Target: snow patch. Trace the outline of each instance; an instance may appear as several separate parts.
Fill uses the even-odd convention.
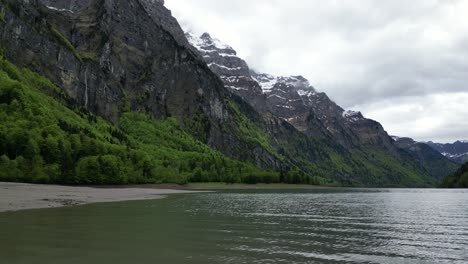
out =
[[[232,47],[226,44],[215,38],[211,38],[210,34],[206,34],[206,33],[199,37],[193,36],[192,34],[188,33],[187,32],[186,36],[190,44],[199,50],[205,52],[217,52],[217,50],[209,49],[207,48],[211,48],[214,47],[215,49],[224,50],[232,50]]]
[[[287,99],[283,97],[276,94],[273,94],[268,96],[269,98],[272,97],[276,97],[282,100],[287,100]]]
[[[248,91],[248,89],[247,88],[232,86],[226,86],[226,87],[231,89],[234,90],[239,90],[237,91],[242,90]]]
[[[267,74],[261,74],[257,76],[257,78],[254,77],[253,79],[260,85],[264,93],[269,93],[277,83],[277,78],[274,76]]]
[[[311,97],[315,95],[316,94],[315,90],[308,90],[310,91],[303,90],[299,90],[296,92],[300,95],[298,96],[305,97]]]
[[[286,86],[291,88],[298,89],[297,91],[300,96],[305,96],[310,97],[316,94],[315,90],[310,84],[307,80],[300,76],[275,76],[267,74],[256,74],[254,80],[258,82],[262,89],[264,93],[268,93],[278,84],[282,84]]]
[[[454,159],[453,158],[457,159],[455,158],[460,158],[466,156],[468,156],[468,151],[467,153],[457,154],[453,154],[445,152],[444,152],[442,153],[441,154],[448,158]]]
[[[71,10],[67,9],[61,9],[51,6],[46,6],[47,9],[48,7],[48,9],[60,12],[66,12],[75,13]]]
[[[365,119],[364,118],[360,112],[349,110],[343,112],[343,117],[349,121],[354,122],[360,121]]]
[[[222,53],[217,54],[222,57],[236,57],[238,56],[234,54]]]
[[[215,66],[220,68],[233,71],[236,70],[241,70],[242,68],[243,67],[230,68],[223,65],[220,65],[215,63],[211,63],[207,65],[210,67]]]
[[[282,105],[276,105],[276,107],[284,108],[289,109],[293,109],[293,107],[292,106]]]

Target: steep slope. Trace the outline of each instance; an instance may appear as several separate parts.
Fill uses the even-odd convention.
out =
[[[224,82],[226,87],[246,100],[261,113],[267,110],[290,123],[305,134],[322,139],[331,138],[345,147],[350,148],[363,145],[378,145],[386,149],[393,154],[397,154],[398,150],[393,144],[392,140],[378,122],[365,118],[360,112],[346,111],[335,103],[324,93],[317,92],[310,84],[308,80],[301,76],[276,76],[256,72],[250,69],[245,61],[238,57],[236,51],[231,47],[205,33],[199,37],[187,34],[189,40],[199,51],[209,66]],[[266,96],[266,107],[264,100]]]
[[[339,144],[342,149],[338,155],[347,156],[349,160],[354,160],[346,178],[351,182],[363,180],[358,178],[368,174],[379,175],[382,181],[392,177],[391,174],[405,174],[411,171],[413,179],[429,173],[423,168],[415,169],[418,165],[409,154],[400,150],[378,122],[363,117],[361,113],[352,111],[346,111],[336,104],[324,93],[317,92],[303,76],[276,76],[256,72],[250,69],[247,63],[237,56],[237,52],[231,47],[205,33],[199,37],[187,33],[187,37],[192,45],[197,49],[208,65],[223,81],[226,87],[249,102],[255,109],[264,115],[270,113],[291,124],[310,139],[321,142],[335,149]],[[356,164],[362,167],[361,175],[356,177]]]
[[[163,1],[147,0],[67,0],[63,1],[45,0],[30,1],[2,0],[0,6],[2,13],[0,43],[5,52],[5,57],[21,68],[25,67],[46,77],[63,90],[64,94],[85,110],[102,117],[112,125],[117,125],[143,144],[163,144],[165,133],[174,133],[171,127],[175,126],[181,130],[173,136],[204,143],[232,159],[250,163],[261,169],[273,169],[279,174],[278,180],[283,182],[340,184],[364,186],[426,186],[433,183],[428,174],[396,150],[391,156],[391,149],[385,147],[387,138],[375,121],[355,122],[355,114],[347,115],[336,107],[336,115],[327,123],[320,119],[320,112],[308,109],[307,120],[324,126],[326,130],[319,130],[320,136],[300,132],[297,125],[277,116],[258,82],[254,78],[250,70],[236,69],[244,66],[241,61],[236,61],[241,66],[217,64],[222,66],[215,75],[217,65],[202,61],[206,54],[201,54],[188,44],[177,22],[163,5]],[[338,134],[349,135],[345,128],[355,127],[355,131],[363,131],[354,139],[335,140]],[[222,52],[229,61],[235,57],[227,47],[219,47]],[[192,173],[197,166],[187,160],[186,172]],[[187,149],[177,144],[172,147],[187,152],[200,150]],[[236,88],[248,88],[246,95],[242,89],[225,88],[225,82]],[[214,172],[204,178],[221,180]],[[234,73],[229,76],[220,74],[224,70]],[[234,79],[244,74],[249,80]],[[155,121],[165,124],[144,126]],[[349,120],[350,125],[333,120]],[[251,177],[247,182],[256,182],[255,177]],[[142,114],[150,119],[137,118]],[[243,169],[236,174],[243,175]]]
[[[441,185],[441,187],[446,188],[468,188],[468,163],[465,163],[458,171],[453,174],[446,177]]]
[[[226,87],[233,92],[249,103],[258,111],[263,112],[267,111],[266,104],[266,96],[264,96],[260,85],[252,77],[250,73],[250,69],[246,62],[237,56],[237,52],[231,47],[212,37],[207,33],[205,33],[199,37],[196,37],[189,33],[185,33],[188,40],[203,58],[212,71],[222,79]]]
[[[174,119],[156,120],[144,114],[127,113],[122,116],[118,126],[109,123],[79,106],[48,80],[25,69],[21,71],[0,56],[0,181],[16,181],[42,183],[89,184],[163,183],[161,182],[184,183],[190,181],[261,182],[279,182],[279,174],[271,171],[261,171],[251,164],[235,161],[215,151],[182,130]]]
[[[202,141],[233,158],[251,161],[263,168],[279,168],[284,166],[275,153],[266,149],[256,141],[245,141],[243,132],[237,124],[232,105],[238,99],[226,90],[219,79],[194,52],[184,46],[179,37],[174,37],[170,32],[175,32],[174,23],[159,24],[158,21],[167,21],[162,17],[154,18],[161,13],[167,13],[159,1],[155,2],[151,13],[145,8],[149,0],[93,0],[60,1],[46,1],[46,5],[30,1],[5,1],[0,4],[5,13],[4,22],[0,24],[0,29],[3,33],[0,41],[6,56],[19,66],[29,68],[49,78],[82,106],[112,122],[116,122],[123,113],[129,111],[146,112],[157,118],[174,117],[182,123]],[[173,25],[169,32],[168,25]]]
[[[464,140],[460,140],[450,144],[445,144],[430,142],[425,143],[430,146],[448,158],[460,164],[464,164],[464,163],[468,162],[468,141]]]
[[[452,161],[432,148],[428,145],[423,143],[417,142],[410,138],[393,137],[398,147],[405,150],[413,156],[415,160],[419,162],[421,166],[431,173],[434,178],[441,180],[449,174],[453,173],[459,168],[459,164]]]
[[[0,5],[5,14],[0,27],[2,33],[1,44],[5,51],[6,57],[19,66],[29,68],[47,77],[80,105],[112,122],[117,123],[125,112],[131,111],[147,113],[156,118],[162,119],[173,117],[188,131],[198,139],[232,158],[253,163],[259,168],[274,169],[286,173],[292,170],[308,170],[307,178],[302,171],[301,182],[307,182],[317,176],[333,181],[341,175],[340,169],[310,143],[303,144],[303,136],[283,122],[272,117],[265,119],[239,98],[226,90],[222,82],[192,50],[187,48],[171,34],[167,24],[159,24],[155,16],[168,10],[149,13],[145,1],[104,0],[68,1],[65,6],[60,6],[65,2],[51,1],[45,4],[27,1],[2,1]],[[289,148],[280,147],[284,140],[289,140]],[[155,2],[154,9],[164,8],[159,2]],[[311,147],[300,154],[306,145]],[[273,139],[272,133],[279,135]]]

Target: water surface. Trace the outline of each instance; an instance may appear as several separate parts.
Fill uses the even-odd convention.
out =
[[[0,263],[67,263],[112,264],[135,263],[309,263],[468,263],[468,191],[458,190],[362,190],[264,191],[234,191],[177,195],[161,200],[98,204],[79,207],[35,210],[5,213],[0,214]]]

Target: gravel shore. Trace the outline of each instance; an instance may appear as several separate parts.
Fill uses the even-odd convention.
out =
[[[165,189],[141,188],[102,188],[80,187],[75,187],[52,185],[40,185],[16,183],[6,183],[0,182],[0,212],[21,210],[28,209],[51,208],[55,207],[72,206],[94,203],[123,201],[138,200],[148,200],[165,198],[165,195],[180,193],[189,193],[192,191]]]

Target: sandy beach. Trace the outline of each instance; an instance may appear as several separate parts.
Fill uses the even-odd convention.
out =
[[[188,193],[192,191],[183,190],[142,188],[103,188],[81,187],[75,187],[52,185],[42,185],[15,183],[6,183],[0,182],[0,212],[21,210],[28,209],[51,208],[56,207],[84,205],[85,204],[107,202],[125,201],[136,200],[148,200],[165,198],[167,194]]]

